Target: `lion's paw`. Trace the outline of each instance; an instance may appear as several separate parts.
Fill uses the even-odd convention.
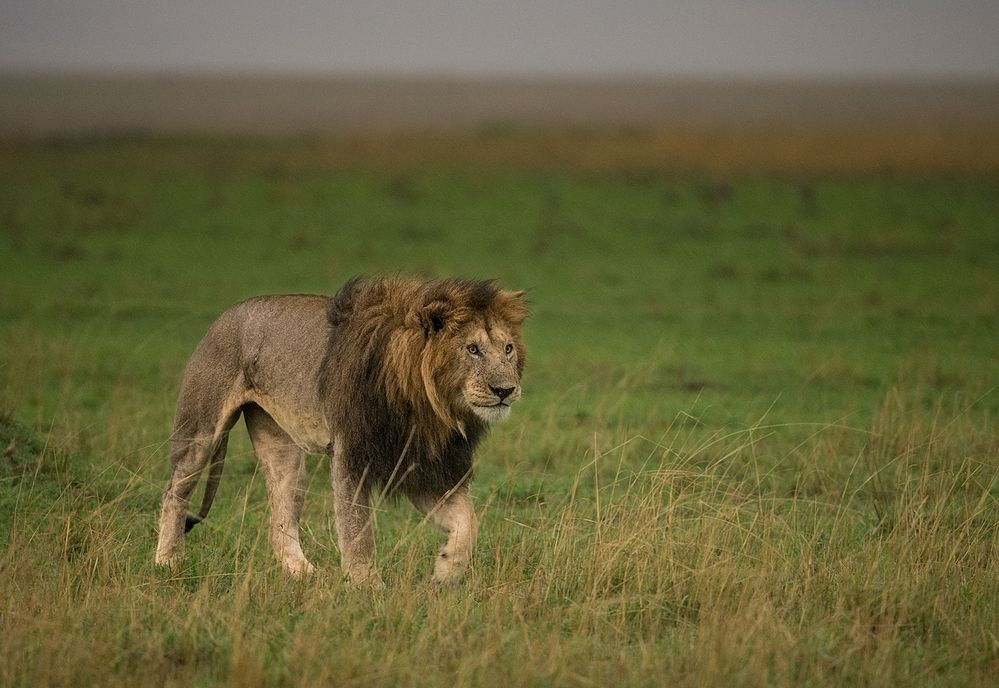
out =
[[[439,588],[448,587],[456,584],[463,579],[468,567],[451,567],[444,571],[437,569],[431,577],[430,581],[433,586]]]
[[[283,564],[285,568],[294,578],[298,579],[303,578],[315,573],[316,569],[306,558],[295,559],[285,560]]]
[[[175,573],[181,569],[183,562],[183,552],[169,555],[156,554],[155,563],[158,568]]]
[[[372,567],[367,569],[354,569],[348,572],[346,577],[348,584],[354,587],[374,589],[382,589],[386,587],[384,582],[379,572]]]

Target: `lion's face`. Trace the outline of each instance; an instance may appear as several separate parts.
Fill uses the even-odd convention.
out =
[[[519,339],[509,326],[501,323],[490,323],[483,320],[476,320],[466,326],[452,339],[457,355],[463,383],[459,403],[464,404],[472,413],[488,423],[501,421],[507,418],[511,407],[521,396],[520,375],[523,352]]]
[[[464,432],[464,421],[471,417],[487,423],[501,421],[509,415],[511,405],[521,397],[520,379],[524,369],[525,353],[521,335],[521,326],[528,314],[524,293],[498,289],[490,282],[473,282],[450,280],[433,285],[433,290],[423,296],[424,302],[409,314],[408,341],[420,345],[419,381],[434,412],[448,428]],[[409,345],[403,345],[402,352],[415,351]]]

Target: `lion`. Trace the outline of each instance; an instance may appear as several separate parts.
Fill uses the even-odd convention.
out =
[[[192,355],[185,370],[171,438],[172,473],[162,499],[155,563],[176,569],[183,559],[184,534],[208,515],[221,476],[229,432],[241,414],[266,480],[270,511],[269,540],[282,567],[296,577],[315,570],[300,547],[299,521],[305,495],[305,453],[329,454],[337,539],[343,573],[351,584],[384,585],[375,564],[369,501],[375,490],[406,497],[448,536],[436,559],[431,581],[440,584],[458,579],[468,567],[479,527],[468,492],[474,451],[493,423],[504,420],[521,396],[521,380],[526,358],[520,329],[528,313],[524,292],[503,290],[492,281],[449,279],[428,281],[395,277],[349,280],[334,297],[318,295],[277,295],[252,298],[227,309],[211,326]],[[208,478],[198,516],[188,515],[189,499],[206,465]]]

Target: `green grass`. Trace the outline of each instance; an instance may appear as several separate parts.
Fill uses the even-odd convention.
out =
[[[155,140],[6,144],[0,147],[0,645],[1,685],[790,685],[991,685],[999,669],[999,184],[987,176],[678,173],[653,169],[522,164],[340,164],[313,152],[309,142]],[[377,593],[350,589],[340,580],[326,467],[312,458],[302,544],[322,572],[306,582],[290,581],[277,567],[264,537],[267,498],[247,439],[235,431],[219,498],[209,520],[191,535],[185,571],[171,576],[152,567],[159,494],[168,474],[166,446],[182,365],[213,317],[233,302],[261,292],[333,292],[349,275],[394,272],[498,278],[504,286],[527,289],[533,304],[524,400],[481,448],[473,493],[483,524],[474,566],[465,583],[436,592],[427,583],[438,536],[406,505],[385,504],[377,523],[379,561],[389,588]]]

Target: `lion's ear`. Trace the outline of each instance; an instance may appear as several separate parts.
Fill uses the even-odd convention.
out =
[[[426,336],[431,336],[444,329],[453,311],[452,305],[446,301],[440,299],[436,299],[423,306],[419,311],[419,320]]]
[[[508,322],[514,325],[520,325],[529,316],[529,308],[526,300],[524,291],[515,291],[501,290],[496,301],[498,310],[501,316]]]

